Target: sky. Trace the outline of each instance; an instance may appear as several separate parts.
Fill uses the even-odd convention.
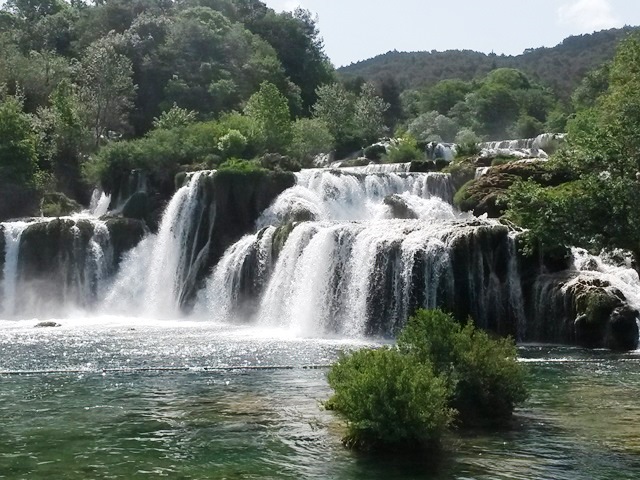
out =
[[[292,10],[299,6],[317,15],[318,26],[325,45],[325,52],[337,68],[393,50],[404,51],[442,51],[452,49],[466,49],[489,53],[518,55],[528,48],[553,47],[567,37],[627,25],[640,26],[640,0],[445,0],[441,1],[423,0],[261,0],[276,11]]]

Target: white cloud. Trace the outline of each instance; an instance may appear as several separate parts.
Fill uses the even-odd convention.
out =
[[[591,30],[600,30],[615,27],[620,25],[619,19],[615,16],[610,0],[577,0],[561,5],[558,10],[558,15],[560,23],[574,26],[586,31]]]

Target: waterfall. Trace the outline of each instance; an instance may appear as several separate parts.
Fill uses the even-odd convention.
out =
[[[391,195],[402,194],[414,196],[423,199],[436,197],[452,204],[454,191],[449,174],[438,173],[386,173],[366,174],[348,170],[308,169],[296,174],[297,180],[296,186],[286,191],[277,198],[273,205],[266,210],[258,222],[259,228],[269,225],[275,225],[296,220],[312,220],[359,221],[389,217],[389,208],[383,201]]]
[[[28,222],[11,222],[3,223],[5,250],[5,258],[2,280],[2,318],[25,317],[63,314],[74,308],[90,308],[104,289],[109,277],[113,272],[114,255],[109,231],[105,222],[88,215],[76,215],[71,217],[33,219]]]
[[[197,254],[194,239],[199,236],[206,201],[203,197],[202,191],[208,178],[212,177],[214,171],[201,171],[189,175],[186,184],[177,191],[166,208],[157,234],[148,236],[128,254],[101,307],[106,312],[113,311],[138,314],[146,316],[175,317],[180,315],[180,302],[191,266]]]
[[[264,326],[287,328],[297,335],[389,336],[395,334],[416,308],[442,306],[455,310],[460,300],[472,305],[469,310],[481,324],[511,332],[508,317],[522,323],[523,302],[516,256],[515,237],[496,221],[480,220],[455,210],[450,203],[453,193],[449,175],[437,173],[362,173],[354,169],[347,170],[315,169],[297,173],[297,184],[280,195],[258,221],[258,233],[246,236],[229,249],[213,271],[198,299],[197,313],[222,321],[253,321]]]
[[[219,320],[234,321],[233,312],[243,310],[241,285],[252,285],[252,293],[260,298],[259,305],[251,310],[255,321],[262,325],[291,329],[294,334],[311,336],[333,334],[355,337],[371,335],[389,336],[395,334],[417,307],[456,307],[455,290],[459,288],[475,296],[476,304],[472,309],[479,322],[500,329],[499,323],[522,313],[522,300],[515,260],[501,273],[496,261],[496,249],[481,249],[486,233],[505,256],[515,252],[514,241],[505,228],[494,222],[463,219],[451,212],[449,218],[422,220],[380,220],[369,222],[303,222],[294,227],[274,262],[271,256],[278,230],[272,227],[261,234],[245,237],[230,249],[216,269],[205,290],[207,304],[201,311],[211,311]]]
[[[5,243],[5,256],[2,280],[2,318],[7,318],[13,315],[15,312],[16,293],[18,272],[18,260],[20,240],[23,232],[29,223],[26,222],[15,222],[11,223],[5,223],[1,224],[3,228]]]
[[[101,217],[107,214],[109,206],[111,202],[111,195],[105,193],[101,190],[95,189],[92,194],[90,205],[89,209],[87,213],[97,218]]]

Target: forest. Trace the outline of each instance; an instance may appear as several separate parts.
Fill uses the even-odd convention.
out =
[[[87,205],[96,184],[109,193],[133,170],[143,169],[168,197],[174,187],[174,177],[181,171],[218,168],[298,170],[312,165],[317,154],[332,152],[336,160],[360,151],[384,138],[398,138],[391,150],[382,152],[383,161],[396,162],[422,158],[427,142],[454,142],[465,145],[485,140],[533,137],[543,132],[564,132],[574,113],[592,108],[607,89],[615,42],[632,29],[615,30],[568,39],[555,49],[535,49],[517,58],[488,56],[472,52],[421,53],[436,70],[446,63],[439,76],[416,73],[407,89],[407,78],[376,74],[355,75],[358,65],[374,67],[376,59],[336,72],[326,55],[313,13],[303,10],[277,13],[258,0],[106,0],[100,1],[10,0],[0,9],[0,139],[0,219],[42,214],[63,215]],[[580,59],[580,66],[556,78],[569,79],[562,86],[544,74],[564,58]],[[482,58],[483,65],[463,73],[459,65],[473,66],[469,56]],[[382,153],[368,150],[366,156],[377,160]],[[575,84],[569,97],[565,91]]]

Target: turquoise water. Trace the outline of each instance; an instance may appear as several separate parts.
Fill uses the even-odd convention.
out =
[[[362,456],[344,449],[340,443],[343,428],[339,419],[319,406],[330,395],[324,367],[343,349],[360,348],[364,343],[335,340],[296,339],[283,332],[235,328],[195,322],[142,322],[138,320],[104,319],[64,321],[59,329],[36,329],[28,322],[0,322],[0,478],[127,479],[131,478],[220,479],[420,479],[640,479],[640,354],[619,355],[556,347],[523,346],[520,352],[530,371],[531,399],[517,413],[512,428],[496,433],[470,432],[449,434],[441,458]],[[263,367],[277,365],[291,368],[219,370],[218,367]]]

